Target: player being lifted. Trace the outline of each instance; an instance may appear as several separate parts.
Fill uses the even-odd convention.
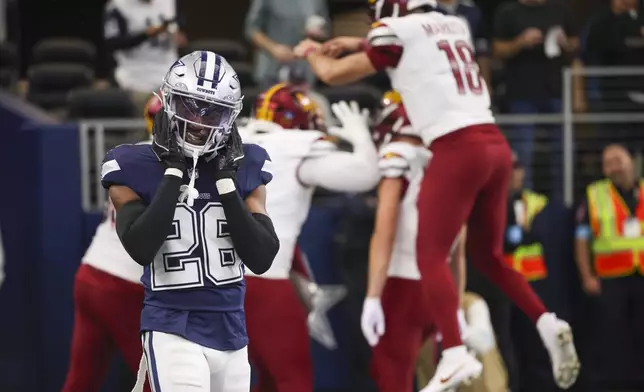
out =
[[[149,380],[153,391],[202,391],[245,392],[249,390],[250,378],[244,310],[244,266],[258,274],[268,271],[279,248],[279,242],[265,209],[266,185],[273,176],[264,169],[270,159],[265,150],[257,145],[243,144],[234,124],[243,103],[237,74],[223,57],[209,51],[196,51],[177,60],[164,77],[161,93],[164,108],[154,120],[152,145],[122,145],[107,153],[102,170],[102,184],[107,188],[116,210],[116,229],[123,246],[135,261],[144,266],[145,299],[141,319],[142,340]]]
[[[376,116],[373,135],[376,145],[380,146],[378,167],[381,175],[374,232],[371,241],[367,296],[365,300],[361,320],[363,333],[369,344],[374,347],[371,362],[371,372],[381,392],[412,390],[415,367],[421,346],[435,331],[435,325],[429,312],[419,312],[419,308],[428,308],[426,296],[422,293],[421,278],[416,258],[417,216],[416,202],[425,167],[431,158],[431,153],[423,146],[422,141],[412,130],[399,94],[390,90],[383,96],[381,109]],[[463,234],[457,237],[447,261],[452,268],[453,277],[461,294],[465,289],[465,262]],[[460,314],[461,329],[466,329],[464,315]]]
[[[302,41],[294,50],[296,55],[307,58],[314,72],[327,84],[342,84],[352,82],[386,69],[394,89],[400,93],[414,131],[433,154],[431,163],[426,167],[418,198],[418,238],[416,246],[420,272],[424,282],[429,308],[442,335],[444,350],[435,375],[423,392],[435,392],[451,389],[480,374],[482,365],[470,354],[462,343],[457,317],[458,297],[445,260],[452,244],[463,224],[467,222],[468,232],[467,246],[471,263],[504,291],[535,323],[551,359],[555,381],[561,388],[569,388],[577,379],[579,363],[569,325],[548,311],[521,275],[504,265],[502,248],[506,209],[507,188],[511,170],[511,153],[507,142],[498,129],[490,109],[489,93],[474,60],[471,36],[467,23],[460,18],[435,12],[436,0],[370,0],[375,22],[363,46],[363,39],[352,37],[336,38],[323,46],[311,40]],[[343,51],[358,52],[338,59],[332,57]]]
[[[122,354],[129,368],[136,373],[142,352],[139,336],[140,317],[144,295],[143,288],[140,283],[143,268],[135,263],[123,248],[116,232],[116,215],[111,200],[108,200],[104,220],[100,223],[75,275],[74,290],[75,314],[69,368],[62,392],[83,392],[100,390],[114,353],[118,349]],[[154,96],[145,107],[145,116],[149,140],[141,143],[151,144],[152,122],[154,117],[162,108],[159,100]]]
[[[313,392],[313,376],[306,314],[289,279],[296,243],[309,210],[315,186],[337,191],[358,192],[372,190],[378,182],[377,156],[365,118],[355,103],[339,102],[331,107],[343,128],[330,128],[330,133],[353,143],[353,152],[340,151],[330,137],[326,135],[322,118],[317,107],[305,93],[291,85],[277,84],[259,96],[254,109],[255,118],[241,131],[244,141],[256,143],[266,149],[272,158],[272,170],[276,176],[268,186],[267,207],[270,212],[280,244],[280,249],[271,268],[261,277],[247,271],[247,287],[246,306],[248,333],[252,343],[249,347],[251,361],[258,371],[257,392]]]

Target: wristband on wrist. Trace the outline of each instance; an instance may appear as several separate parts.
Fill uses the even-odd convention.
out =
[[[179,169],[175,168],[167,168],[164,173],[164,175],[170,175],[175,176],[179,178],[183,178],[183,171]]]
[[[217,188],[219,195],[227,194],[235,191],[236,189],[233,179],[229,178],[223,178],[216,181],[215,184]]]

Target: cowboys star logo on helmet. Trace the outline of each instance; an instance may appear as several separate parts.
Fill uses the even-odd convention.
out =
[[[161,93],[164,109],[173,123],[177,139],[186,156],[191,157],[214,153],[223,147],[231,131],[232,125],[242,109],[242,96],[237,74],[227,61],[220,55],[207,51],[195,51],[176,61],[164,78]]]

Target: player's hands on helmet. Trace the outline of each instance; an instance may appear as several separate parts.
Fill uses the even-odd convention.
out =
[[[152,149],[160,161],[168,168],[175,168],[185,172],[186,166],[186,161],[183,152],[173,131],[171,122],[166,112],[162,109],[157,112],[154,118],[152,131],[153,137]]]
[[[244,157],[243,143],[236,124],[234,124],[229,135],[225,145],[217,154],[214,159],[214,162],[216,166],[216,179],[225,178],[233,178],[241,163]]]
[[[370,346],[374,347],[378,344],[379,340],[385,333],[385,318],[380,299],[376,297],[366,297],[364,303],[361,318],[361,326],[363,334]]]
[[[326,55],[334,58],[345,52],[355,52],[361,49],[364,38],[343,36],[344,37],[336,37],[328,41],[323,44],[321,49],[322,53]]]

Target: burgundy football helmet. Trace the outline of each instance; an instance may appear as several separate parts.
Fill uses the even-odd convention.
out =
[[[156,115],[159,111],[163,109],[163,105],[161,101],[157,95],[152,95],[148,101],[145,106],[144,112],[144,116],[146,121],[146,129],[149,135],[152,135],[153,122]]]
[[[281,83],[273,86],[258,96],[254,110],[254,117],[259,120],[269,121],[277,124],[286,129],[319,130],[323,130],[324,126],[320,110],[315,102],[307,96],[303,89],[286,83]]]
[[[408,133],[411,129],[411,124],[409,120],[401,98],[400,94],[393,90],[385,92],[380,104],[380,108],[375,115],[372,135],[375,143],[379,146],[389,141],[395,135],[400,135]]]
[[[413,10],[422,7],[429,7],[436,8],[436,0],[369,0],[369,4],[372,21],[376,21],[385,17],[398,17],[403,16],[409,13]]]

